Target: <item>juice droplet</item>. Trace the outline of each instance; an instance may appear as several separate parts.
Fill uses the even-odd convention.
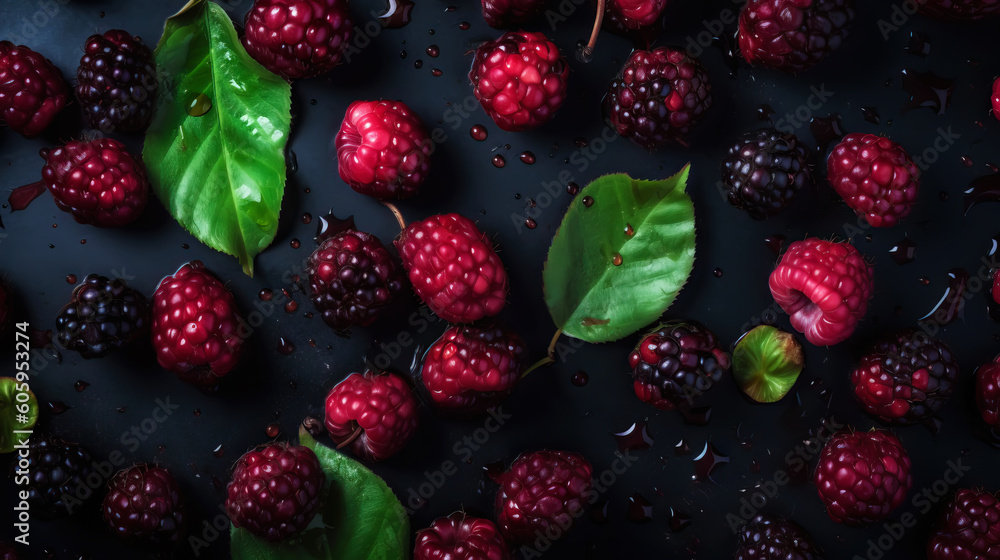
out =
[[[300,248],[301,244],[299,240],[293,238],[290,242],[290,244],[291,248],[296,249]]]
[[[723,271],[722,269],[718,267],[714,269],[713,274],[716,278],[721,278],[723,275]]]
[[[532,165],[536,162],[536,158],[534,154],[529,151],[525,151],[520,154],[520,160],[524,163],[528,165]]]
[[[81,245],[85,245],[87,242],[88,241],[84,238],[85,239],[81,239],[80,242]]]
[[[912,31],[911,30],[908,45],[903,49],[909,54],[921,57],[925,57],[931,53],[931,43],[928,36],[926,34],[916,31]]]
[[[302,216],[301,220],[303,224],[310,224],[312,220],[312,215],[309,213],[304,213]]]
[[[66,276],[66,282],[71,285],[75,284],[78,280],[76,275],[74,274],[70,274]]]
[[[691,452],[689,444],[683,438],[678,441],[674,448],[675,454],[679,456],[685,455]]]
[[[443,75],[443,71],[437,68],[433,68],[431,72],[431,74],[435,77],[439,77]]]
[[[626,237],[630,238],[634,236],[635,232],[634,228],[633,227],[630,223],[627,223],[624,232]]]
[[[277,423],[272,423],[267,425],[265,430],[266,436],[273,439],[280,435],[280,425]]]
[[[287,314],[288,313],[293,313],[297,310],[297,306],[298,306],[297,302],[293,300],[286,302],[284,308]]]
[[[186,243],[183,243],[181,246],[182,249],[186,250],[190,248],[190,245]]]
[[[470,23],[464,21],[459,23],[459,29],[464,30],[468,30],[470,27]]]
[[[652,504],[639,493],[635,493],[629,498],[628,515],[628,519],[634,523],[646,523],[652,521],[653,508]]]
[[[592,206],[595,202],[593,198],[588,195],[589,196],[585,196],[582,200],[583,205],[588,208]]]
[[[612,262],[614,266],[621,266],[623,263],[623,258],[620,253],[616,253],[613,257]]]
[[[414,61],[414,67],[415,69],[419,69],[422,68],[423,63],[422,60],[418,59]]]
[[[995,202],[1000,201],[1000,174],[993,174],[977,178],[971,182],[969,188],[964,191],[964,209],[966,213],[974,206],[983,202]]]
[[[194,409],[193,411],[193,415],[196,417],[200,417],[202,413],[200,409]]]
[[[691,524],[692,520],[690,516],[671,507],[670,510],[670,516],[668,524],[672,532],[676,533],[682,531]]]
[[[776,256],[780,254],[783,245],[786,239],[785,236],[778,234],[767,236],[764,240],[767,246]]]
[[[961,161],[965,167],[972,167],[974,162],[973,161],[970,156],[961,156]]]
[[[74,389],[75,388],[77,392],[83,392],[86,388],[90,386],[91,385],[87,382],[82,380],[78,380],[74,385]]]
[[[569,195],[574,196],[579,193],[580,188],[578,184],[574,182],[571,182],[567,184],[566,190]]]
[[[947,289],[942,297],[931,311],[919,320],[924,321],[930,320],[939,325],[946,325],[963,316],[964,312],[966,286],[969,279],[969,274],[965,269],[958,268],[948,271],[949,280]]]
[[[190,116],[199,117],[204,115],[212,109],[212,102],[210,98],[203,93],[199,93],[188,105],[187,112]]]
[[[524,223],[527,228],[530,229],[534,229],[538,226],[535,220],[531,218],[527,218]]]
[[[58,415],[63,413],[69,409],[70,407],[61,401],[51,401],[47,403],[48,411],[53,415]]]
[[[810,130],[817,143],[818,151],[820,154],[824,154],[831,143],[836,140],[840,140],[844,135],[844,133],[841,115],[835,113],[825,117],[815,117],[810,120]]]
[[[433,58],[437,58],[439,56],[440,52],[438,45],[429,45],[425,51],[427,55]]]
[[[278,342],[277,349],[280,354],[285,355],[289,355],[294,352],[295,348],[294,344],[290,341],[286,340],[285,338],[281,337]]]
[[[220,458],[224,456],[224,447],[221,443],[213,450],[213,454],[216,458]]]
[[[930,280],[928,277],[924,276],[919,278],[919,283],[924,286],[928,286],[930,284]]]
[[[654,440],[648,431],[648,423],[644,420],[634,423],[624,431],[617,433],[612,433],[616,441],[618,447],[621,452],[640,450],[647,450],[652,447]]]
[[[758,120],[763,121],[770,121],[772,116],[776,112],[773,108],[766,104],[762,104],[757,108],[756,113],[757,111]]]
[[[587,385],[589,381],[589,374],[584,371],[577,371],[571,378],[572,384],[578,387],[583,387]]]
[[[388,0],[385,12],[378,16],[379,21],[384,27],[391,28],[401,28],[410,23],[414,2],[411,0]]]
[[[729,462],[729,457],[722,454],[711,442],[707,442],[699,455],[694,458],[695,470],[694,480],[700,481],[711,480],[711,474],[722,465]]]
[[[915,260],[915,256],[916,244],[908,238],[906,236],[889,250],[889,252],[897,265],[905,265]]]
[[[902,83],[903,87],[911,97],[903,108],[904,112],[922,107],[930,108],[939,115],[943,115],[950,104],[950,99],[954,89],[954,84],[951,80],[940,77],[930,72],[924,73],[918,73],[908,68],[902,71]]]
[[[262,301],[270,301],[273,297],[273,290],[266,288],[259,291],[258,297]]]
[[[492,157],[492,164],[497,168],[502,168],[506,165],[506,161],[503,155],[499,154]]]
[[[609,501],[607,499],[603,499],[592,505],[589,509],[589,516],[592,521],[597,524],[605,524],[608,520],[608,505]]]
[[[861,109],[864,119],[869,122],[877,125],[881,123],[881,118],[879,113],[876,108],[872,107],[862,107]]]
[[[470,128],[470,136],[474,139],[478,141],[484,141],[488,136],[488,132],[486,128],[482,125],[477,124]]]

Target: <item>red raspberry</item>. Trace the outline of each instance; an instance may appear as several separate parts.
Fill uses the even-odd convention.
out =
[[[551,2],[547,0],[481,0],[483,17],[488,25],[494,28],[504,28],[527,23],[541,15]]]
[[[717,337],[705,326],[692,321],[670,321],[660,325],[641,339],[629,356],[629,364],[634,381],[634,390],[639,399],[663,410],[672,410],[678,407],[692,407],[699,403],[701,396],[722,379],[724,373],[730,366],[730,356],[719,346]]]
[[[0,124],[5,124],[13,130],[26,137],[34,137],[45,130],[65,105],[68,94],[68,87],[60,71],[45,57],[23,45],[17,46],[8,41],[0,41]]]
[[[233,296],[221,281],[211,274],[199,260],[184,265],[172,276],[168,276],[161,281],[153,296],[153,319],[152,332],[153,344],[159,364],[164,368],[174,372],[183,380],[206,389],[214,389],[220,380],[237,366],[243,349],[244,340],[239,333],[242,321]]]
[[[501,403],[513,390],[523,372],[526,347],[520,336],[515,332],[499,327],[451,326],[429,349],[425,357],[421,375],[435,405],[440,409],[453,410],[469,413],[480,413]]]
[[[860,363],[850,375],[855,396],[866,411],[885,423],[910,424],[922,421],[938,413],[951,394],[959,371],[959,367],[946,343],[914,330],[907,330],[899,333],[877,344],[871,352],[863,357]]]
[[[77,71],[77,84],[74,90],[84,115],[90,126],[104,133],[115,132],[140,132],[146,129],[152,120],[155,109],[154,105],[159,88],[153,54],[140,39],[123,30],[109,30],[102,35],[96,34],[88,38]]]
[[[662,14],[670,0],[607,0],[604,19],[604,26],[609,30],[616,33],[636,38],[647,46],[662,30]]]
[[[961,488],[947,505],[939,527],[928,542],[927,553],[928,560],[1000,560],[1000,502],[995,495],[988,492]]]
[[[554,540],[552,534],[561,535],[570,528],[575,519],[581,516],[589,495],[593,492],[591,488],[592,465],[579,453],[560,451],[539,451],[521,455],[513,463],[508,471],[498,476],[497,481],[500,486],[495,500],[498,526],[507,539],[518,544],[530,544],[540,536]]]
[[[419,418],[418,404],[405,380],[398,375],[387,372],[377,374],[367,370],[364,374],[354,372],[334,387],[326,397],[325,410],[325,425],[332,439],[341,447],[349,445],[355,455],[375,461],[384,460],[401,450],[415,433]]]
[[[995,430],[1000,430],[1000,355],[995,360],[979,367],[976,372],[976,399],[981,416],[986,423]]]
[[[828,178],[831,185],[855,212],[874,227],[892,227],[909,213],[919,191],[920,171],[903,148],[887,138],[869,134],[854,133],[846,136],[833,150],[828,159]]]
[[[992,95],[991,99],[992,105],[993,115],[1000,121],[1000,76],[993,82]],[[1000,2],[998,2],[998,6],[1000,6]]]
[[[740,50],[745,60],[751,64],[793,72],[807,70],[826,58],[839,47],[848,34],[850,25],[854,17],[853,0],[749,0],[740,13],[738,38]]]
[[[820,497],[826,505],[828,515],[834,521],[850,526],[860,526],[881,521],[887,518],[891,512],[902,504],[914,481],[910,472],[911,463],[905,449],[895,435],[885,430],[873,430],[865,433],[846,431],[835,434],[822,450],[814,478]]]
[[[430,171],[430,156],[433,151],[433,145],[423,124],[410,108],[401,101],[356,101],[349,106],[335,141],[339,164],[338,169],[341,178],[356,191],[379,199],[406,198],[415,195]]]
[[[184,509],[182,505],[179,487],[173,476],[164,468],[141,464],[118,472],[109,483],[109,491],[104,499],[102,508],[104,520],[116,536],[123,539],[149,542],[159,544],[172,544],[178,541],[184,528]]]
[[[466,323],[499,313],[505,305],[508,291],[508,278],[502,262],[493,249],[490,239],[479,230],[471,220],[457,214],[435,215],[423,221],[411,223],[394,242],[415,291],[434,313],[449,322]]]
[[[557,46],[546,38],[543,33],[518,31],[505,33],[498,40],[485,42],[476,51],[472,69],[469,76],[474,88],[474,93],[486,112],[501,129],[509,131],[521,131],[535,128],[552,119],[567,97],[567,81],[570,69],[560,54]]]
[[[234,526],[246,530],[271,542],[284,540],[300,532],[310,523],[319,507],[326,476],[315,453],[307,447],[276,443],[249,451],[238,460],[234,468],[232,479],[227,488],[226,511]]]
[[[618,76],[610,85],[604,100],[604,109],[617,133],[650,150],[673,142],[686,146],[688,134],[712,105],[711,87],[707,73],[698,60],[689,56],[685,51],[661,46],[653,51],[634,50]]]
[[[311,298],[316,308],[320,312],[325,323],[339,331],[344,331],[353,326],[366,326],[372,323],[396,294],[402,289],[402,274],[386,248],[374,235],[353,229],[353,219],[350,227],[325,239],[308,259],[307,270],[311,291]]]
[[[488,520],[467,515],[463,512],[456,512],[451,515],[434,520],[430,526],[417,532],[413,556],[413,560],[510,560],[511,556],[508,546],[499,533],[496,526]]]
[[[105,227],[117,227],[133,222],[142,212],[148,201],[149,185],[144,165],[130,154],[121,142],[108,138],[100,138],[88,141],[71,141],[56,150],[41,149],[41,154],[47,161],[42,170],[42,181],[52,194],[58,207],[62,210],[71,213],[77,222]]]
[[[921,0],[917,3],[921,13],[942,19],[967,20],[975,20],[992,15],[1000,14],[1000,0]]]
[[[792,326],[804,334],[808,341],[818,346],[833,345],[848,339],[865,313],[873,290],[872,270],[854,246],[846,242],[839,243],[812,238],[790,244],[770,277],[769,284],[774,301],[789,315]]]
[[[346,0],[255,0],[250,10],[245,17],[245,35],[242,42],[250,56],[270,71],[289,80],[314,77],[328,72],[341,63],[344,52],[353,34],[353,27]]]

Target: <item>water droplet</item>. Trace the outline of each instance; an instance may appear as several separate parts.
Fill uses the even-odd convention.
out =
[[[477,124],[470,128],[470,135],[473,139],[478,141],[482,141],[486,140],[488,136],[488,132],[484,125]]]
[[[199,117],[204,115],[210,111],[212,107],[212,102],[210,98],[203,93],[199,93],[194,99],[192,99],[187,108],[187,112],[190,116]]]
[[[965,167],[972,167],[974,163],[970,156],[961,156],[961,161]]]
[[[756,110],[758,120],[763,121],[770,121],[772,116],[776,112],[773,108],[766,104],[761,104]]]
[[[196,417],[200,417],[202,413],[202,411],[201,410],[196,408],[196,409],[193,410],[193,415]]]
[[[443,71],[437,68],[433,68],[431,72],[432,76],[437,77],[439,77],[443,75]]]
[[[311,98],[309,101],[310,105],[312,105],[314,106],[318,104],[318,100],[314,98]]]
[[[76,283],[78,279],[76,275],[74,274],[70,274],[65,277],[67,283],[71,285],[76,284]]]
[[[51,401],[47,403],[48,411],[53,415],[58,415],[63,413],[72,407],[70,407],[61,401]]]
[[[260,290],[258,294],[258,298],[262,301],[270,301],[273,297],[273,290],[266,288]]]
[[[628,519],[634,523],[646,523],[652,521],[653,508],[652,504],[639,493],[635,493],[629,498],[628,513]]]
[[[528,165],[532,165],[536,162],[536,158],[534,154],[530,151],[525,151],[520,154],[520,160],[524,163]]]
[[[301,244],[299,240],[295,238],[294,237],[291,241],[290,239],[290,244],[291,248],[296,249],[300,248]]]
[[[685,455],[691,452],[691,449],[688,443],[682,437],[675,446],[674,450],[676,455],[680,456]]]
[[[78,392],[83,392],[86,388],[90,386],[91,385],[87,382],[83,380],[78,380],[74,385],[75,390]]]
[[[650,449],[654,442],[653,437],[649,434],[647,421],[643,420],[634,423],[624,431],[616,433],[612,433],[616,441],[619,450],[623,452],[638,450],[646,450]]]
[[[280,427],[278,423],[271,423],[266,426],[265,432],[268,438],[273,438],[271,439],[277,438],[280,434]]]
[[[612,262],[614,266],[621,266],[623,263],[623,258],[620,253],[615,253],[612,259]]]
[[[414,2],[411,0],[387,0],[387,6],[384,12],[377,16],[383,27],[392,28],[401,28],[410,23]]]
[[[181,248],[185,250],[188,250],[190,247],[190,245],[186,243],[182,243]]]
[[[86,245],[87,243],[87,239],[83,238],[85,239],[81,239],[80,242],[81,245]]]
[[[423,63],[422,60],[418,59],[416,60],[415,60],[413,65],[415,69],[419,69],[422,68]]]
[[[400,58],[402,59],[406,59],[407,55],[407,54],[406,50],[401,50],[399,54]]]
[[[292,300],[290,300],[285,304],[284,308],[286,312],[290,314],[295,312],[297,309],[298,305],[296,301]]]
[[[440,52],[438,45],[432,45],[428,46],[425,51],[427,55],[433,58],[437,58],[439,56]]]
[[[633,227],[630,223],[626,223],[625,230],[624,228],[624,233],[627,238],[631,238],[635,235],[635,231]]]
[[[915,256],[916,244],[908,238],[906,236],[889,250],[889,252],[897,265],[905,265],[915,260]]]
[[[299,168],[297,160],[297,154],[292,150],[286,148],[285,156],[286,164],[286,169],[289,175],[293,175],[297,172]]]
[[[931,43],[927,35],[918,31],[912,31],[911,30],[908,45],[903,49],[909,54],[921,57],[925,57],[931,53]]]
[[[963,317],[964,311],[966,286],[969,279],[969,274],[965,269],[958,268],[948,271],[949,281],[945,293],[932,310],[918,320],[925,321],[929,319],[938,325],[946,325],[958,318]]]
[[[568,195],[574,196],[579,193],[580,188],[578,184],[574,182],[569,182],[566,188]]]
[[[720,278],[722,277],[724,273],[722,269],[717,267],[713,270],[713,274],[716,278]]]
[[[222,458],[224,455],[224,447],[221,443],[212,451],[213,455],[217,458]]]
[[[497,168],[502,168],[506,165],[506,161],[503,155],[499,154],[493,156],[492,160],[492,164]]]
[[[682,531],[692,523],[692,520],[690,516],[671,507],[670,510],[670,516],[668,524],[672,532],[676,533]]]
[[[588,195],[589,196],[584,196],[582,200],[582,204],[586,207],[591,207],[594,203],[595,202],[593,198],[592,197]]]
[[[524,223],[525,227],[529,229],[534,229],[538,226],[535,220],[531,218],[527,218]]]
[[[104,18],[106,14],[105,15],[105,11],[101,10],[99,13],[99,17],[102,18]]]
[[[864,119],[869,122],[876,125],[880,124],[881,118],[879,113],[877,109],[873,107],[862,107],[861,109]]]
[[[729,457],[723,454],[710,442],[706,442],[704,447],[700,454],[694,458],[695,468],[694,480],[700,481],[711,480],[711,474],[722,465],[729,462]]]
[[[464,30],[468,30],[470,27],[470,23],[465,21],[459,23],[459,29]]]
[[[303,224],[310,224],[312,220],[312,215],[308,212],[303,214],[301,220]]]
[[[586,371],[578,371],[571,376],[571,383],[578,387],[583,387],[587,385],[589,381],[589,376]]]
[[[924,73],[918,73],[908,68],[902,71],[902,81],[903,87],[910,96],[908,101],[903,110],[904,112],[922,107],[930,108],[939,115],[943,115],[950,104],[950,98],[954,90],[953,80],[945,79],[930,72]]]

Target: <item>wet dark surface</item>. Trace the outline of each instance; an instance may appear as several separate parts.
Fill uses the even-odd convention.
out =
[[[751,515],[750,506],[796,518],[834,558],[869,557],[870,540],[892,545],[882,559],[919,559],[942,500],[961,485],[1000,490],[1000,453],[979,421],[973,399],[973,368],[997,354],[1000,329],[987,315],[983,262],[1000,227],[1000,205],[986,201],[965,211],[962,192],[1000,160],[1000,123],[989,114],[989,91],[1000,64],[994,54],[998,22],[945,24],[915,15],[884,39],[878,21],[890,19],[891,3],[860,3],[852,35],[832,60],[796,77],[742,66],[731,79],[731,64],[705,28],[740,6],[730,1],[677,0],[667,11],[666,30],[658,44],[694,44],[713,81],[715,104],[686,148],[668,148],[650,154],[602,127],[599,99],[631,48],[626,40],[603,33],[591,64],[574,59],[576,42],[590,34],[591,8],[584,3],[553,31],[540,22],[569,59],[571,96],[552,123],[536,131],[514,134],[495,127],[473,99],[466,75],[476,43],[499,35],[484,24],[474,1],[449,11],[447,3],[429,0],[413,7],[411,24],[386,30],[374,23],[385,8],[380,1],[351,2],[358,27],[378,31],[352,59],[325,78],[296,82],[293,89],[294,128],[290,146],[299,167],[287,184],[278,238],[258,259],[255,278],[244,277],[235,259],[212,251],[186,234],[155,201],[138,224],[118,231],[78,225],[45,195],[20,212],[0,211],[0,271],[24,300],[33,329],[47,330],[72,289],[67,276],[120,275],[148,296],[162,277],[196,258],[228,282],[243,310],[257,318],[245,367],[211,398],[159,368],[146,348],[87,362],[73,354],[36,353],[31,383],[42,404],[42,427],[84,444],[101,460],[121,454],[126,462],[155,461],[177,475],[189,504],[191,533],[207,542],[202,558],[227,558],[228,538],[205,528],[219,519],[229,468],[243,450],[276,437],[291,439],[306,416],[322,417],[322,397],[336,382],[363,367],[362,356],[407,373],[414,356],[446,328],[407,296],[374,326],[339,337],[314,316],[300,277],[318,225],[304,215],[323,216],[331,208],[388,242],[399,230],[390,212],[341,183],[328,147],[349,102],[363,98],[401,98],[446,139],[435,150],[432,176],[420,195],[399,206],[408,220],[454,210],[475,219],[496,241],[510,273],[511,293],[503,318],[521,332],[539,358],[555,329],[542,301],[541,270],[550,240],[576,187],[612,171],[648,179],[667,177],[692,161],[691,186],[699,229],[695,271],[667,317],[699,319],[730,343],[750,324],[766,319],[788,329],[787,317],[776,313],[766,285],[777,247],[807,236],[850,238],[875,264],[875,299],[853,339],[832,349],[804,345],[808,364],[793,392],[776,405],[751,405],[728,378],[707,395],[713,406],[706,425],[693,425],[677,412],[659,412],[634,398],[626,358],[638,335],[600,347],[562,340],[560,363],[531,373],[503,408],[503,424],[441,421],[424,405],[420,432],[402,454],[374,467],[411,510],[414,530],[457,509],[490,516],[495,488],[483,468],[536,448],[563,448],[583,452],[610,484],[580,525],[542,555],[549,558],[729,558],[736,542],[725,516]],[[855,530],[828,521],[809,477],[818,446],[804,445],[827,421],[866,430],[875,424],[852,402],[847,375],[852,364],[882,332],[914,325],[942,299],[954,269],[968,270],[965,309],[945,328],[929,323],[953,347],[962,367],[960,381],[935,433],[920,425],[896,430],[913,458],[914,491],[893,518],[910,511],[919,521],[896,542],[881,525]],[[760,223],[728,205],[715,186],[727,144],[767,118],[813,144],[812,128],[831,143],[843,132],[887,133],[926,165],[919,202],[902,226],[870,231],[825,187],[806,191],[782,216]],[[164,19],[184,2],[4,2],[0,36],[17,35],[72,77],[88,34],[123,27],[155,45]],[[124,546],[106,536],[93,505],[73,520],[32,520],[30,558],[136,558],[158,553]],[[42,162],[37,151],[80,134],[71,104],[64,125],[33,141],[0,130],[0,164],[4,190],[38,180]],[[149,434],[130,435],[166,399],[177,408]],[[0,535],[9,540],[13,483],[7,480]],[[897,264],[890,250],[905,238],[915,246],[912,263]],[[615,435],[646,421],[639,444],[621,446]],[[946,485],[941,476],[957,463],[969,468],[957,485]],[[13,342],[0,346],[0,371],[11,371]],[[431,483],[448,460],[458,467],[439,489]],[[251,4],[245,0],[227,8],[239,21]],[[775,487],[775,473],[786,473],[792,482]],[[185,541],[175,556],[195,556]],[[43,5],[55,5],[58,13],[46,17]],[[997,198],[977,190],[977,201]],[[123,138],[137,150],[140,138]]]

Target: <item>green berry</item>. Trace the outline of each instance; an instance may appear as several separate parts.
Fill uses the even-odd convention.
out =
[[[777,402],[787,394],[795,383],[804,366],[804,359],[801,346],[792,334],[780,330],[772,326],[760,325],[751,330],[740,338],[735,347],[733,354],[732,368],[735,379],[745,394],[755,401],[763,403]]]

